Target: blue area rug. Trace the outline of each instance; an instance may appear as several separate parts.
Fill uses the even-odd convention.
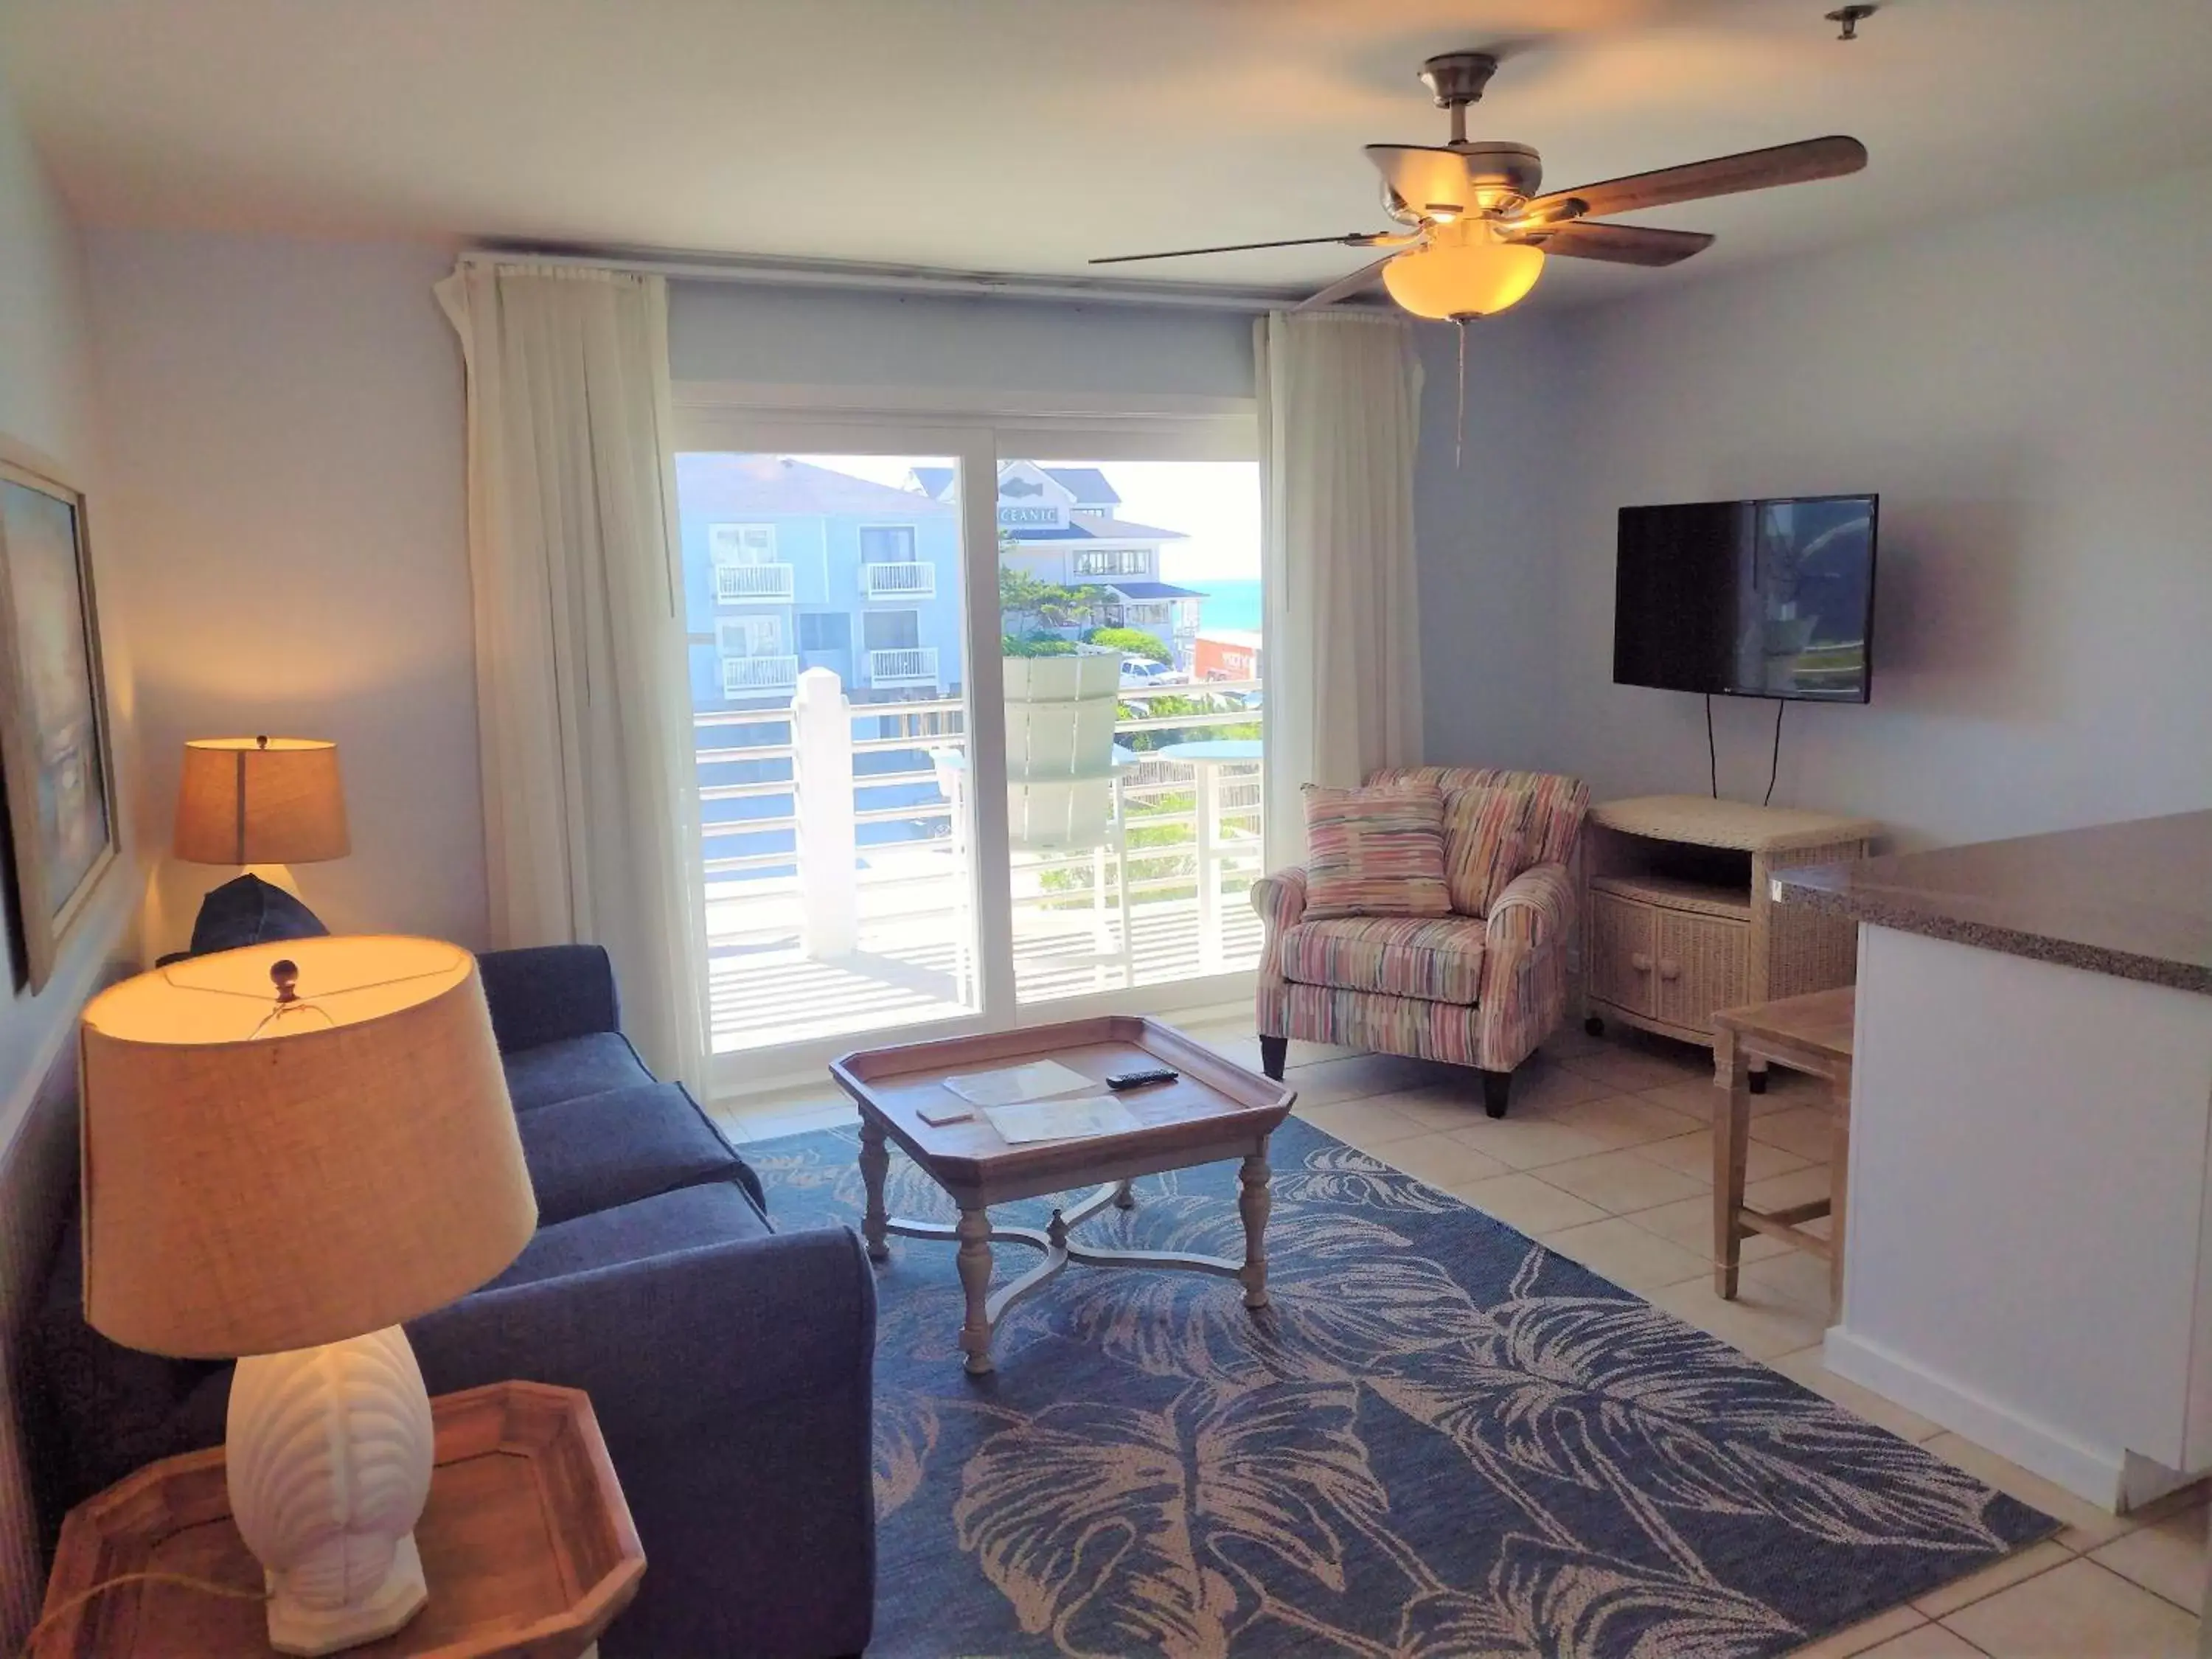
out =
[[[993,1376],[965,1378],[954,1340],[963,1314],[951,1244],[896,1238],[881,1278],[876,1415],[880,1571],[874,1655],[1364,1656],[1378,1659],[1717,1659],[1780,1655],[1985,1565],[2057,1525],[1470,1208],[1293,1119],[1275,1138],[1269,1311],[1249,1315],[1233,1281],[1193,1274],[1072,1267],[1001,1325]],[[1138,1208],[1085,1223],[1090,1240],[1242,1256],[1233,1164],[1139,1181]],[[748,1146],[781,1229],[860,1220],[857,1132],[838,1129]],[[892,1212],[951,1220],[945,1196],[893,1149]],[[1000,1245],[997,1283],[1034,1263],[1035,1251]],[[1049,1202],[994,1211],[994,1218],[1042,1224]]]

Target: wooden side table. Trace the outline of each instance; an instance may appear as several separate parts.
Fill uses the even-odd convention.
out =
[[[415,1532],[431,1594],[417,1616],[394,1635],[345,1651],[368,1659],[581,1659],[637,1591],[645,1556],[586,1396],[580,1390],[511,1380],[434,1399],[435,1461],[428,1504]],[[258,1592],[263,1572],[231,1522],[222,1449],[163,1459],[73,1509],[64,1522],[46,1600],[52,1610],[85,1589],[125,1573],[155,1570]],[[42,1636],[32,1659],[198,1658],[269,1655],[264,1604],[165,1583],[139,1582],[117,1587],[64,1615]]]
[[[1728,1093],[1714,1127],[1714,1289],[1723,1300],[1737,1295],[1741,1240],[1756,1231],[1828,1261],[1831,1321],[1840,1310],[1843,1285],[1855,989],[1848,986],[1714,1012],[1713,1018],[1716,1084]],[[1831,1128],[1830,1196],[1769,1212],[1756,1211],[1744,1206],[1751,1090],[1751,1063],[1769,1060],[1826,1079]],[[1806,1230],[1803,1223],[1824,1216],[1831,1218],[1826,1239]]]

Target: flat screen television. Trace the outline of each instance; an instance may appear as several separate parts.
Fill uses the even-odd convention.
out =
[[[1619,684],[1692,692],[1791,700],[1867,702],[1869,696],[1878,498],[1864,494],[1624,507],[1619,514],[1613,679]]]

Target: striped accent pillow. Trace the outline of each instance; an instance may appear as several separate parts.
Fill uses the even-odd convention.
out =
[[[1528,848],[1528,830],[1535,799],[1532,790],[1479,786],[1449,791],[1445,796],[1443,824],[1444,875],[1453,909],[1464,915],[1485,917],[1499,892],[1524,867]]]
[[[1444,878],[1442,791],[1429,784],[1400,784],[1358,788],[1336,788],[1310,785],[1304,787],[1309,849],[1305,918],[1315,920],[1357,915],[1443,915],[1451,912],[1451,899]]]

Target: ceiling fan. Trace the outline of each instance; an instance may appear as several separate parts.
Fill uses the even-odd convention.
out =
[[[1432,56],[1419,72],[1451,122],[1449,142],[1441,146],[1370,144],[1364,152],[1382,174],[1383,209],[1402,229],[1187,249],[1092,259],[1104,264],[1275,247],[1327,244],[1390,249],[1382,257],[1306,299],[1297,310],[1335,304],[1380,281],[1395,303],[1418,317],[1462,323],[1504,310],[1524,297],[1540,276],[1547,254],[1647,266],[1667,266],[1694,255],[1713,242],[1711,234],[1602,222],[1609,216],[1687,201],[1848,174],[1864,167],[1868,152],[1856,138],[1832,135],[1541,194],[1541,157],[1526,144],[1468,140],[1465,112],[1481,97],[1499,62],[1492,53],[1469,51]]]

